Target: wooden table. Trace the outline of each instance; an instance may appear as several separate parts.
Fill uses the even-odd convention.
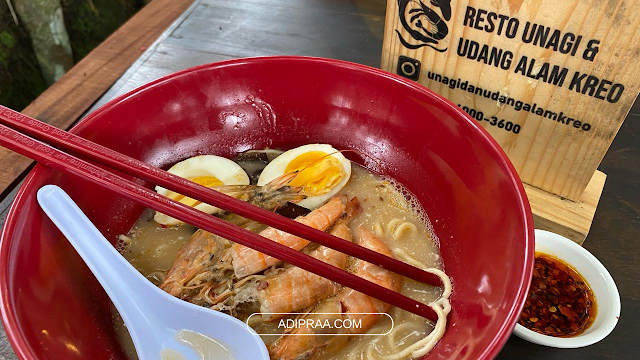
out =
[[[236,1],[214,0],[198,0],[166,30],[153,46],[149,47],[97,102],[90,111],[119,95],[157,78],[195,65],[240,57],[291,54],[342,59],[372,66],[379,67],[385,11],[385,0],[248,0]],[[619,324],[611,335],[599,343],[586,348],[569,350],[554,349],[531,344],[512,336],[497,359],[580,359],[639,359],[640,352],[636,347],[640,326],[640,242],[638,238],[640,226],[640,146],[640,103],[637,101],[600,167],[609,176],[592,227],[584,246],[601,260],[617,282],[622,300],[622,313]],[[0,335],[0,360],[16,358],[2,331]],[[0,204],[0,225],[4,220],[7,208],[14,196],[15,189]]]

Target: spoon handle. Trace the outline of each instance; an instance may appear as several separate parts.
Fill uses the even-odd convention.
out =
[[[139,300],[154,289],[149,288],[154,286],[141,274],[111,245],[70,197],[60,188],[54,185],[48,185],[41,188],[37,194],[38,201],[43,210],[73,246],[103,287],[118,310],[126,324],[151,325],[151,314],[142,307]],[[142,349],[138,348],[139,343],[134,330],[129,329],[139,354]]]

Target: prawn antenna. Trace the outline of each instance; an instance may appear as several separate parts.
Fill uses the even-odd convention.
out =
[[[300,169],[298,169],[286,174],[287,175],[292,175],[297,174],[303,171],[312,166],[318,162],[329,156],[339,153],[345,153],[350,152],[355,153],[369,161],[373,162],[376,166],[375,169],[368,169],[371,170],[379,170],[383,168],[382,163],[377,159],[373,157],[362,151],[354,149],[343,149],[345,150],[340,150],[330,153],[326,154],[310,163],[304,167]],[[293,180],[296,176],[292,176],[289,181],[289,182]]]

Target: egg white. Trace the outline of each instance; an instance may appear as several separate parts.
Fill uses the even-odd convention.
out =
[[[262,186],[266,184],[280,176],[284,175],[287,167],[290,162],[299,156],[305,153],[315,151],[320,151],[328,154],[339,161],[345,173],[345,177],[328,192],[326,194],[315,196],[311,196],[297,203],[299,205],[309,209],[313,209],[321,205],[341,190],[347,183],[351,175],[351,162],[347,159],[337,150],[330,145],[326,144],[308,144],[287,151],[283,153],[270,162],[264,169],[261,174],[258,181],[258,185]]]
[[[204,176],[212,176],[216,178],[225,185],[250,185],[250,179],[244,170],[237,164],[229,159],[213,155],[202,155],[189,158],[177,163],[168,170],[168,172],[186,179]],[[161,225],[169,226],[178,225],[181,221],[157,211],[153,219]],[[209,214],[213,214],[219,212],[219,208],[203,203],[196,205],[195,208]],[[157,185],[155,189],[157,193],[166,196],[171,191]]]

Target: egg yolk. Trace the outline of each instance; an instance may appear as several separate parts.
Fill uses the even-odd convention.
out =
[[[221,186],[225,184],[214,176],[197,176],[199,177],[186,178],[191,181],[206,187],[211,188]],[[166,196],[173,200],[180,202],[191,207],[194,207],[202,203],[200,201],[190,198],[178,193],[171,191],[170,190]]]
[[[290,183],[291,186],[299,186],[303,187],[303,193],[308,196],[319,196],[327,193],[341,181],[346,175],[346,174],[340,161],[324,152],[320,151],[311,151],[298,156],[291,161],[285,169],[285,173],[290,173],[296,171],[301,171]]]

